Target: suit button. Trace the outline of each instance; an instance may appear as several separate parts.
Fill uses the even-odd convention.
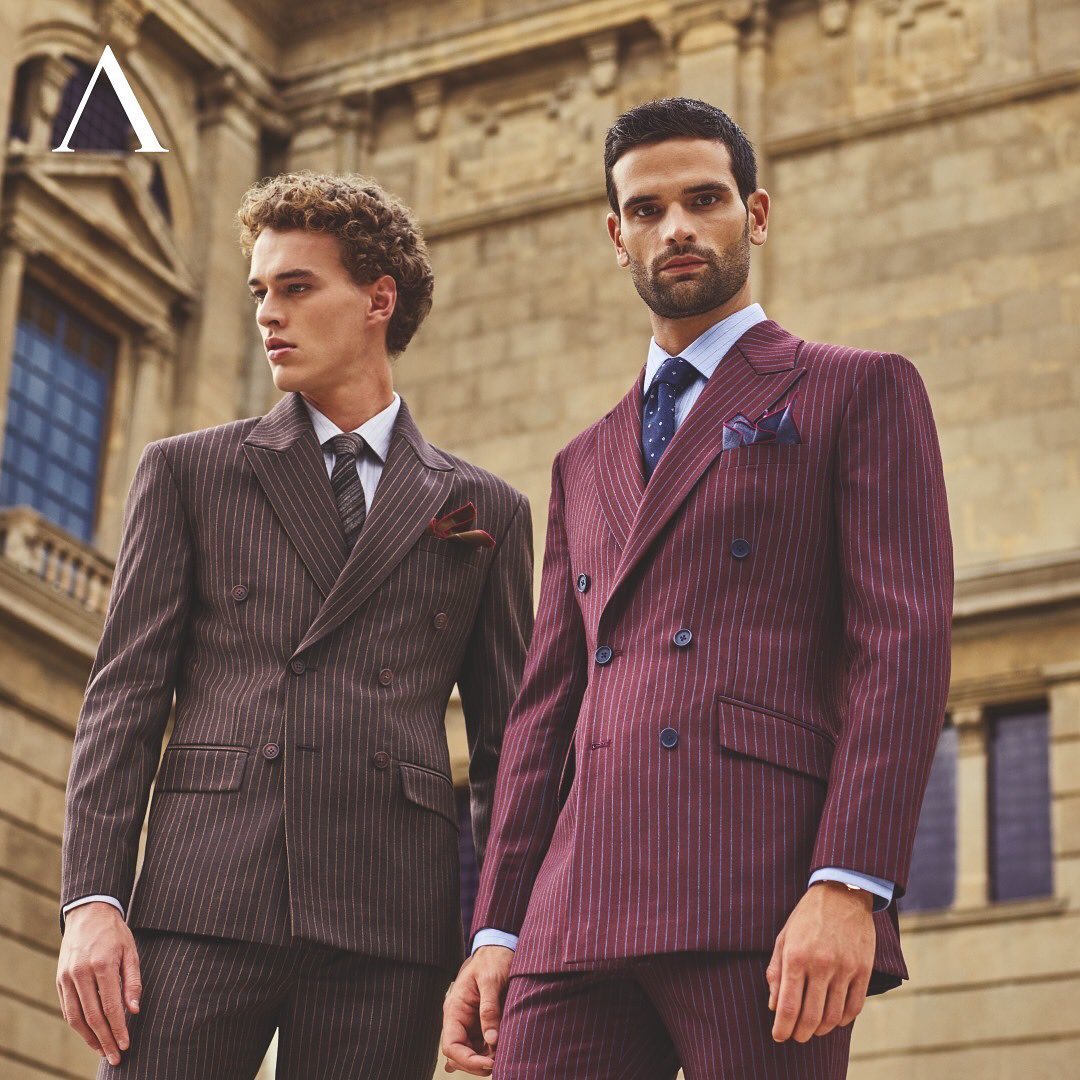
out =
[[[439,611],[433,618],[433,623],[434,627],[441,630],[445,628],[448,622],[448,617],[446,612]]]
[[[587,574],[582,573],[578,575],[576,584],[579,592],[584,593],[589,589],[590,580]]]
[[[301,658],[296,658],[290,662],[290,668],[293,673],[299,675],[304,673],[307,668],[306,664]]]
[[[678,733],[674,728],[666,727],[660,733],[660,741],[662,746],[667,749],[672,749],[677,746],[679,739]]]
[[[247,598],[249,590],[245,585],[237,584],[231,590],[231,595],[234,600],[238,602],[244,601]]]
[[[389,765],[391,760],[389,754],[384,751],[377,751],[372,757],[372,764],[377,769],[386,769]]]
[[[393,676],[392,672],[389,668],[385,668],[380,671],[378,678],[381,684],[388,685],[391,683]]]
[[[692,633],[688,628],[684,628],[677,631],[673,637],[673,641],[676,646],[683,647],[687,646],[692,641]]]
[[[731,554],[738,559],[743,559],[748,555],[751,549],[750,543],[746,540],[742,538],[737,538],[732,542],[731,549]]]
[[[272,742],[265,744],[262,748],[262,755],[268,760],[275,760],[280,754],[280,746],[277,744]]]
[[[601,665],[607,664],[613,658],[613,651],[610,647],[605,645],[596,649],[594,656],[597,663]]]

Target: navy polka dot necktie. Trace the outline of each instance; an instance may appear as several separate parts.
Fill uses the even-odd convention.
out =
[[[643,407],[641,438],[646,481],[650,478],[661,456],[675,433],[675,410],[678,397],[694,380],[698,374],[697,369],[681,357],[670,357],[663,363],[650,385]]]

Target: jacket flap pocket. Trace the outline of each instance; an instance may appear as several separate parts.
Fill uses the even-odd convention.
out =
[[[226,792],[240,789],[249,755],[247,748],[226,746],[216,747],[170,746],[165,751],[155,781],[155,790],[159,792]]]
[[[453,824],[455,828],[459,828],[454,790],[451,781],[440,773],[433,770],[402,762],[398,762],[404,796],[412,802],[440,814]]]
[[[715,734],[719,746],[827,781],[834,748],[831,739],[823,733],[783,715],[728,698],[718,698],[716,706]]]

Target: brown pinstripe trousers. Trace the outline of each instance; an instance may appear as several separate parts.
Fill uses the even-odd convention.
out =
[[[276,1029],[280,1029],[276,1073],[279,1080],[430,1080],[435,1070],[442,1001],[451,976],[435,966],[388,961],[307,941],[281,946],[172,932],[134,928],[144,987],[140,1012],[127,1018],[131,1042],[116,1068],[101,1058],[97,1080],[250,1080],[256,1073]]]
[[[792,1038],[778,1044],[771,1035],[775,1014],[767,1008],[768,986],[765,978],[770,952],[702,952],[659,955],[642,959],[609,962],[601,969],[578,973],[512,975],[504,1008],[492,1080],[671,1080],[681,1065],[687,1080],[841,1080],[846,1074],[854,1022],[800,1044]]]

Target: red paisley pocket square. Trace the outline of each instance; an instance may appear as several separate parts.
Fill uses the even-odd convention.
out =
[[[495,546],[495,539],[486,531],[474,528],[477,509],[471,501],[455,510],[430,520],[426,533],[448,541],[466,544],[475,547],[484,547],[491,548]]]

